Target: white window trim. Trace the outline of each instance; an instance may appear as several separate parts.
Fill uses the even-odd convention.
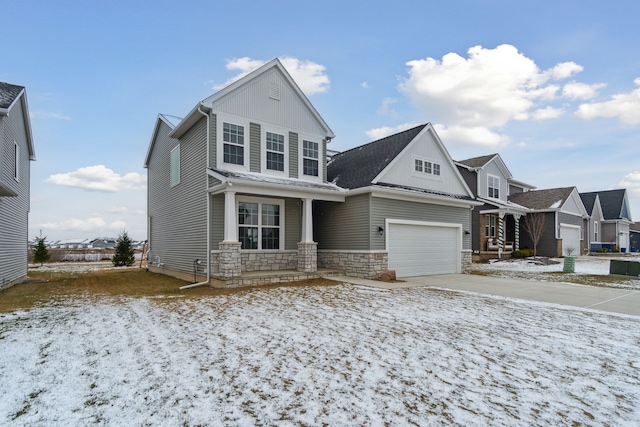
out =
[[[218,169],[241,172],[250,172],[250,152],[251,148],[250,133],[250,124],[249,120],[243,117],[229,114],[216,113],[216,163]],[[224,139],[223,135],[224,131],[224,123],[235,124],[233,125],[243,126],[244,130],[244,158],[243,165],[238,165],[224,162]]]
[[[269,175],[283,177],[289,177],[289,131],[288,129],[272,125],[260,124],[261,130],[260,143],[261,165],[261,173]],[[267,147],[266,140],[267,132],[283,135],[284,139],[284,170],[282,171],[267,169]]]
[[[411,176],[423,179],[426,179],[434,181],[442,181],[442,162],[431,158],[416,155],[412,155],[411,160]],[[416,170],[416,160],[420,160],[422,163],[422,172]],[[431,171],[426,173],[425,163],[431,163]],[[434,174],[434,165],[438,165],[440,173],[439,175]]]
[[[181,180],[181,155],[180,144],[177,144],[174,148],[170,150],[170,187],[175,187],[176,185],[180,184]],[[174,182],[173,171],[174,153],[177,149],[177,181]]]
[[[284,233],[285,225],[285,204],[283,199],[277,199],[240,196],[236,198],[236,207],[235,212],[236,218],[239,218],[239,203],[243,202],[248,203],[259,203],[258,224],[258,249],[242,249],[242,251],[253,252],[261,251],[262,252],[272,252],[282,250],[284,250],[285,244],[285,231]],[[261,249],[262,237],[261,228],[262,230],[262,204],[279,205],[280,209],[279,241],[279,249]],[[238,230],[238,237],[239,235],[239,229],[242,225],[238,222],[237,226]]]
[[[490,198],[500,200],[500,197],[503,192],[502,193],[501,184],[501,180],[500,176],[489,174],[487,174],[486,189],[487,197]],[[491,178],[496,179],[497,181],[497,187],[490,187],[492,188],[497,188],[498,190],[498,198],[494,197],[489,194],[490,193],[489,188],[490,188],[489,182]]]
[[[305,181],[316,182],[323,182],[323,178],[324,166],[326,159],[323,153],[323,138],[320,136],[316,136],[308,134],[298,133],[298,178]],[[304,162],[304,140],[310,141],[318,143],[318,176],[305,175],[303,166]]]
[[[15,140],[14,142],[14,177],[15,181],[19,182],[20,164],[20,151],[19,146]]]

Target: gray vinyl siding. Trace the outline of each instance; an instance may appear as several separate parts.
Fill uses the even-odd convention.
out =
[[[318,244],[318,249],[349,250],[370,250],[370,220],[369,216],[370,206],[370,194],[363,194],[345,198],[345,203],[314,201],[314,239]]]
[[[298,134],[293,132],[289,132],[289,178],[298,178],[299,170],[298,159],[299,141]]]
[[[217,164],[217,116],[211,113],[209,122],[210,124],[210,132],[209,130],[210,143],[211,145],[209,150],[210,164],[209,162],[210,167],[215,168]]]
[[[261,146],[260,142],[261,136],[261,129],[260,125],[254,123],[250,123],[250,171],[259,173],[261,170]]]
[[[206,184],[207,180],[206,169],[206,120],[204,117],[178,141],[168,137],[169,127],[162,123],[148,166],[148,214],[150,218],[149,255],[153,264],[158,256],[165,268],[189,273],[193,271],[193,262],[196,258],[203,260],[207,258],[206,249]],[[169,152],[180,142],[181,164],[180,184],[170,187],[170,167]]]
[[[17,197],[6,197],[0,196],[0,287],[6,283],[24,278],[27,274],[28,232],[28,217],[30,206],[30,156],[24,120],[23,107],[23,99],[19,99],[13,106],[8,116],[0,116],[0,130],[2,138],[0,142],[0,179],[4,185],[17,193]],[[19,160],[18,181],[14,180],[14,140],[19,148]]]
[[[558,256],[558,244],[555,231],[556,221],[555,212],[545,212],[544,232],[537,245],[536,255],[541,256],[547,256],[554,257]],[[534,247],[532,237],[525,231],[524,224],[527,217],[523,217],[520,222],[520,248],[528,248],[533,249]]]
[[[558,224],[564,223],[565,224],[569,224],[579,226],[583,225],[582,224],[582,217],[568,214],[562,212],[558,212]]]
[[[394,219],[443,223],[462,224],[462,249],[471,249],[471,244],[470,235],[464,234],[464,230],[470,230],[471,212],[469,208],[461,207],[455,207],[382,198],[372,197],[370,207],[371,216],[370,225],[368,232],[371,240],[371,250],[384,250],[386,246],[385,241],[388,230],[385,229],[384,235],[380,235],[378,231],[378,227],[385,227],[385,219]]]
[[[297,250],[297,246],[301,238],[301,224],[302,220],[301,215],[301,201],[298,199],[285,199],[285,250]]]
[[[224,240],[224,201],[225,197],[224,194],[220,194],[212,196],[211,227],[211,235],[212,239],[211,244],[211,250],[219,250],[219,243]]]

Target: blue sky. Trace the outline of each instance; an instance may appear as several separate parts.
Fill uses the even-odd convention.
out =
[[[576,185],[581,192],[628,187],[633,218],[640,221],[640,43],[640,2],[558,1],[517,2],[513,1],[303,1],[87,2],[0,1],[3,29],[0,81],[26,86],[37,157],[32,167],[31,239],[42,231],[50,240],[115,236],[125,228],[133,239],[146,238],[146,171],[142,166],[158,112],[181,116],[226,83],[263,62],[279,57],[337,136],[329,148],[342,151],[416,124],[432,122],[454,160],[499,152],[515,178],[543,189]]]

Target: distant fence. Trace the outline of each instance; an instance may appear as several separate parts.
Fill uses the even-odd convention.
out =
[[[115,250],[75,249],[76,250],[66,249],[59,249],[49,249],[49,254],[51,255],[50,262],[88,262],[107,261],[111,261],[115,253]],[[142,255],[141,251],[136,250],[134,255],[136,260],[140,260]],[[32,261],[33,257],[32,251],[29,251],[29,260]]]

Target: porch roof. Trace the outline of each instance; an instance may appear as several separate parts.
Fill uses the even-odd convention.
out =
[[[491,206],[493,208],[483,209],[479,212],[483,213],[502,212],[509,213],[522,214],[526,214],[531,211],[531,209],[515,203],[508,201],[504,201],[492,200],[478,197],[478,200],[483,202],[487,205]]]
[[[220,184],[211,187],[209,191],[213,194],[221,193],[229,190],[230,186],[235,191],[277,197],[289,197],[296,198],[344,202],[346,190],[341,188],[334,184],[319,182],[313,182],[290,178],[270,176],[258,173],[244,172],[238,172],[209,168],[208,175],[220,181]]]

